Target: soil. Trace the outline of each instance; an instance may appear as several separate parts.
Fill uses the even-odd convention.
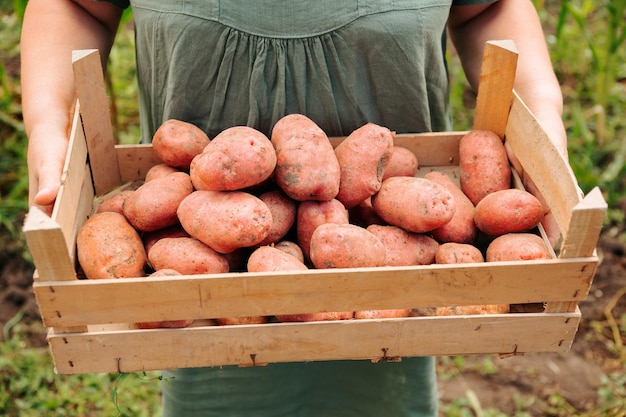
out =
[[[448,376],[440,378],[439,387],[442,403],[449,403],[456,398],[475,398],[475,403],[483,410],[496,408],[508,415],[513,415],[517,403],[525,400],[533,403],[524,410],[538,416],[548,415],[543,404],[554,393],[560,394],[574,409],[572,415],[593,409],[598,402],[598,390],[602,376],[615,372],[623,373],[623,361],[609,350],[607,341],[613,340],[608,328],[598,332],[598,323],[606,327],[605,307],[610,303],[616,303],[611,312],[613,317],[618,319],[626,314],[626,296],[619,297],[619,291],[626,287],[626,245],[615,239],[602,236],[597,249],[600,261],[588,298],[580,304],[582,319],[579,330],[570,351],[563,353],[530,354],[505,358],[494,356],[470,356],[465,358],[465,369],[462,373],[454,372],[456,368],[444,362],[440,362],[440,374]],[[46,345],[45,335],[32,289],[33,267],[20,257],[0,252],[0,328],[20,311],[23,315],[21,322],[29,330],[30,346],[42,347]],[[494,372],[485,372],[485,359],[496,367]],[[621,334],[622,343],[626,345],[626,335]]]

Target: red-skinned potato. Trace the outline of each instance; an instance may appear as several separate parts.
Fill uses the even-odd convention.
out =
[[[388,178],[396,176],[408,176],[412,177],[416,175],[419,167],[417,156],[407,148],[395,145],[393,148],[390,160],[384,170],[382,179],[383,181]]]
[[[124,215],[124,210],[123,208],[126,198],[132,194],[135,190],[124,190],[113,194],[105,199],[101,201],[96,210],[97,213],[104,212],[116,212],[120,214]]]
[[[551,253],[543,240],[540,236],[530,233],[509,233],[496,238],[491,242],[487,248],[485,258],[487,262],[508,261],[552,259]]]
[[[382,225],[387,224],[376,213],[372,206],[371,197],[365,200],[359,204],[352,208],[348,211],[350,223],[363,227],[367,227],[374,224],[378,224]]]
[[[220,253],[228,253],[240,248],[256,246],[267,237],[272,225],[272,218],[271,211],[265,203],[254,195],[241,191],[201,191],[195,191],[184,199],[179,206],[177,212],[181,225],[189,234]]]
[[[335,199],[327,201],[309,201],[301,202],[298,206],[296,222],[296,226],[297,242],[304,254],[305,259],[309,259],[310,251],[310,243],[313,232],[321,225],[327,223],[333,223],[348,224],[349,220],[348,213],[342,203]]]
[[[170,237],[168,238],[163,238],[154,243],[149,253],[149,262],[155,270],[166,269],[174,269],[184,275],[224,273],[229,272],[229,264],[225,256],[217,252],[205,244],[194,238],[190,237]]]
[[[345,311],[343,312],[324,312],[310,313],[290,314],[276,315],[275,317],[281,322],[307,322],[322,321],[345,320],[354,319],[354,312],[350,311]]]
[[[409,309],[384,309],[382,310],[369,310],[355,311],[354,316],[355,319],[372,319],[395,318],[399,318],[408,317],[412,311]]]
[[[523,232],[530,230],[537,226],[542,220],[544,216],[544,209],[541,203],[535,196],[528,192],[520,189],[513,188],[494,192],[484,197],[476,206],[474,220],[477,227],[484,233],[490,236],[500,236],[508,233]]]
[[[372,206],[377,215],[387,223],[415,233],[422,233],[429,232],[449,222],[453,217],[455,210],[455,202],[452,195],[442,186],[432,181],[423,178],[413,177],[391,177],[384,181],[379,192],[372,196]]]
[[[162,164],[157,164],[148,169],[145,176],[145,183],[153,179],[161,177],[168,175],[172,173],[178,172],[182,171],[180,169],[172,166],[165,163],[160,163]]]
[[[95,214],[85,221],[78,232],[76,240],[78,261],[86,277],[90,279],[137,277],[144,276],[147,263],[147,256],[139,233],[128,222],[124,216],[116,212],[103,212]]]
[[[389,162],[392,154],[394,134],[387,128],[372,123],[368,123],[353,131],[334,149],[340,168],[341,176],[339,189],[336,199],[343,203],[346,208],[350,209],[370,197],[380,189],[383,173]]]
[[[165,163],[174,167],[185,170],[189,169],[192,159],[197,155],[202,152],[210,140],[206,133],[192,123],[174,119],[169,119],[161,124],[153,136],[152,144],[153,150],[158,158]]]
[[[183,319],[181,320],[169,320],[146,322],[141,322],[135,323],[136,327],[142,329],[170,328],[182,328],[187,327],[194,321],[190,319]],[[182,274],[175,270],[171,269],[162,269],[156,271],[150,275],[151,277],[168,276],[181,276]]]
[[[384,266],[386,262],[386,249],[378,237],[364,228],[350,224],[325,223],[321,225],[316,229],[311,237],[310,246],[310,259],[316,269],[341,268],[374,267]]]
[[[385,247],[386,255],[386,266],[393,266],[429,265],[435,262],[435,256],[439,245],[437,241],[431,237],[424,234],[420,234],[409,232],[396,226],[386,225],[370,225],[365,229],[377,236]]]
[[[150,250],[154,244],[159,240],[163,238],[187,237],[191,237],[182,227],[178,222],[177,224],[153,231],[149,232],[142,233],[142,239],[146,253],[149,257]]]
[[[245,126],[235,126],[225,129],[213,138],[200,154],[193,158],[190,165],[190,174],[194,187],[198,190],[240,190],[261,184],[271,176],[276,165],[276,154],[270,140],[261,132],[251,127]]]
[[[302,250],[298,244],[291,241],[283,240],[278,242],[273,245],[275,248],[285,252],[295,257],[300,261],[304,263],[305,261],[304,254]]]
[[[267,205],[271,212],[272,216],[272,226],[267,236],[258,246],[268,245],[277,242],[286,236],[296,222],[297,212],[297,205],[296,201],[287,196],[281,189],[276,189],[262,194],[258,197]]]
[[[333,147],[324,131],[312,120],[301,114],[291,114],[283,117],[274,125],[271,134],[271,141],[275,149],[277,159],[274,178],[278,186],[289,196],[297,201],[327,201],[335,198],[338,192],[341,174],[339,164]]]
[[[178,223],[177,210],[180,203],[194,191],[189,175],[183,172],[176,172],[147,182],[142,185],[125,199],[123,208],[124,214],[130,223],[137,229],[144,232],[158,230]]]
[[[444,173],[437,171],[433,171],[424,175],[424,178],[440,184],[450,192],[455,202],[455,211],[451,220],[440,227],[433,230],[431,234],[435,239],[441,243],[451,242],[460,243],[472,243],[476,240],[477,234],[477,228],[474,222],[474,205],[453,180]]]
[[[437,264],[454,264],[478,262],[484,262],[484,258],[482,252],[476,247],[470,244],[448,242],[440,245],[437,250],[435,260]]]
[[[294,256],[284,251],[271,246],[261,246],[252,252],[248,259],[247,266],[247,270],[250,272],[255,272],[294,271],[307,270],[308,268],[305,264]]]
[[[472,202],[475,205],[488,194],[495,191],[511,188],[511,169],[505,146],[500,137],[493,132],[482,130],[473,130],[464,135],[459,142],[459,158],[460,186],[462,190]]]

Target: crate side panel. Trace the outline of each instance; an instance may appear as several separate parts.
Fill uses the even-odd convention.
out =
[[[559,352],[569,350],[581,316],[579,312],[563,314],[484,315],[478,316],[423,317],[417,318],[274,324],[172,329],[55,334],[48,337],[58,373],[130,372],[190,367],[231,365],[250,366],[284,362],[354,359],[370,360],[377,362],[415,356],[490,353]]]
[[[90,324],[228,317],[304,313],[309,312],[383,309],[388,308],[413,308],[458,305],[487,304],[517,304],[556,301],[581,301],[587,296],[597,261],[596,257],[573,261],[531,261],[502,264],[468,264],[462,268],[437,265],[409,268],[375,268],[348,270],[312,270],[302,274],[276,273],[255,274],[243,273],[203,276],[128,278],[117,280],[86,280],[69,283],[38,283],[34,286],[37,297],[41,300],[42,315],[47,326],[70,326]]]
[[[116,145],[115,150],[120,170],[120,175],[123,182],[127,182],[139,180],[143,180],[148,170],[155,165],[163,163],[156,155],[153,150],[152,145],[148,144],[141,144],[139,145]]]

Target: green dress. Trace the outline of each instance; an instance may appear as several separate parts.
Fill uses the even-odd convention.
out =
[[[203,128],[211,138],[225,128],[236,125],[250,125],[268,134],[276,121],[288,113],[305,113],[331,136],[346,135],[367,122],[380,124],[400,133],[450,130],[448,82],[445,60],[445,26],[450,6],[483,3],[488,1],[416,0],[131,0],[136,32],[137,64],[143,142],[149,142],[160,123],[171,118],[185,120]],[[404,358],[398,363],[373,363],[369,361],[340,361],[272,364],[253,368],[223,367],[173,370],[164,372],[163,409],[165,417],[207,416],[362,417],[437,416],[437,400],[435,364],[433,357]],[[107,0],[122,7],[128,6],[127,0]]]

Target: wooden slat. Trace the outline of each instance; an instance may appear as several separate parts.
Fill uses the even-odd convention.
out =
[[[377,362],[412,356],[486,353],[563,352],[569,349],[580,320],[580,312],[560,314],[517,314],[474,316],[418,317],[401,319],[355,320],[328,322],[199,327],[173,330],[163,329],[144,331],[105,331],[80,334],[56,334],[49,337],[57,372],[64,374],[92,372],[130,372],[189,367],[232,365],[251,366],[279,362],[361,359]]]
[[[583,258],[570,261],[522,261],[505,263],[465,264],[462,268],[439,265],[420,267],[393,267],[338,270],[312,270],[296,275],[288,273],[241,273],[153,278],[155,277],[83,281],[74,283],[37,283],[34,288],[46,326],[71,326],[87,324],[132,322],[170,319],[207,318],[371,309],[432,307],[436,306],[507,303],[511,304],[556,301],[580,301],[586,298],[598,258]]]
[[[109,109],[109,104],[105,89],[101,58],[97,50],[82,50],[73,52],[73,67],[78,98],[80,104],[82,121],[89,152],[93,181],[96,194],[100,195],[108,192],[121,184],[120,174],[115,152],[115,145]]]
[[[486,42],[484,49],[473,125],[474,130],[491,130],[503,139],[505,133],[515,77],[518,55],[515,44],[509,40]]]
[[[578,191],[576,178],[568,164],[518,95],[515,93],[506,131],[506,140],[515,155],[523,166],[523,170],[520,174],[525,185],[527,185],[529,177],[541,193],[556,220],[562,234],[566,235],[569,228],[573,208],[581,201]]]
[[[76,276],[73,263],[68,252],[64,234],[60,226],[41,210],[37,206],[32,206],[28,213],[24,224],[23,231],[34,263],[37,270],[35,276],[37,280],[48,281],[76,280]]]
[[[121,180],[123,183],[138,180],[143,180],[148,170],[152,167],[162,162],[154,152],[151,144],[140,144],[138,145],[117,145],[115,149],[119,163]]]
[[[580,203],[573,208],[569,226],[562,245],[560,255],[561,258],[572,258],[590,256],[594,254],[601,231],[607,208],[607,204],[603,197],[599,188],[595,187]]]

